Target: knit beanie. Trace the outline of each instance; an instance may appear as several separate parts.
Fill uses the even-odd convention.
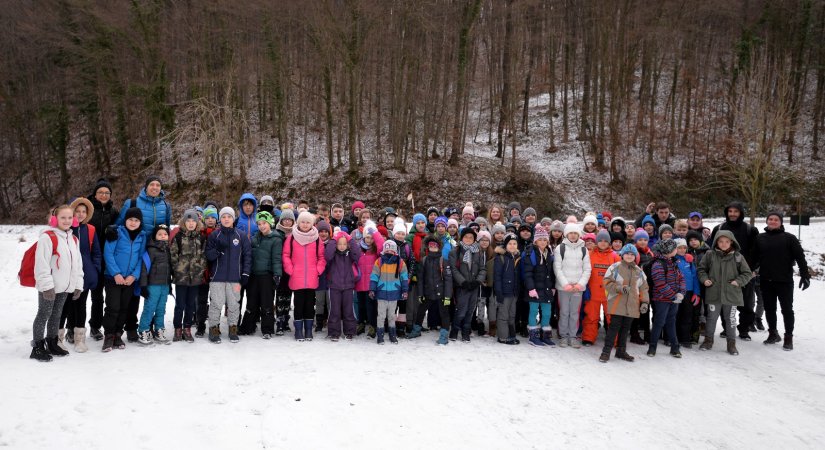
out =
[[[503,239],[503,244],[506,250],[506,247],[510,241],[514,241],[518,242],[516,235],[512,233],[508,233],[507,235],[506,233],[504,240]]]
[[[604,241],[609,243],[612,242],[610,233],[606,230],[602,229],[604,230],[600,230],[596,236],[596,243]]]
[[[348,243],[352,240],[351,236],[347,233],[343,231],[339,231],[333,235],[333,240],[336,242],[342,238],[345,238]]]
[[[389,239],[384,242],[382,250],[382,253],[385,254],[391,253],[392,254],[396,254],[398,253],[398,249],[397,245],[394,240]]]
[[[518,210],[520,212],[522,211],[522,207],[520,203],[515,201],[514,202],[510,202],[507,207],[507,213],[508,213],[514,209]]]
[[[521,224],[523,221],[519,215],[515,215],[510,218],[509,222],[514,224],[516,223]]]
[[[766,217],[767,218],[768,218],[772,216],[777,216],[780,221],[780,223],[782,223],[784,218],[783,213],[774,210],[774,211],[769,212]]]
[[[540,222],[542,226],[544,226],[548,228],[548,231],[553,222],[553,219],[552,219],[548,217],[543,217]]]
[[[143,222],[143,217],[142,210],[136,207],[134,207],[127,209],[127,210],[124,217],[124,222],[132,218],[138,219],[139,221]]]
[[[305,212],[301,212],[295,222],[295,226],[305,222],[311,224],[309,225],[314,225],[315,223],[315,218],[311,213],[304,211]]]
[[[677,248],[681,246],[687,247],[688,245],[686,240],[682,238],[677,238],[673,240],[676,244],[676,246]]]
[[[637,229],[633,237],[633,241],[635,242],[639,240],[640,239],[648,240],[651,238],[648,234],[644,229],[640,228],[638,229]]]
[[[645,224],[649,223],[655,227],[655,222],[651,215],[647,215],[643,218],[642,222],[642,226],[643,228]]]
[[[701,233],[695,230],[689,230],[686,235],[686,239],[689,243],[691,239],[695,239],[701,242],[703,241],[703,237]]]
[[[447,220],[447,227],[451,226],[452,225],[458,227],[458,222],[454,219],[451,218]]]
[[[325,221],[324,220],[320,220],[316,225],[317,232],[326,231],[329,233],[333,232],[332,231],[329,224]]]
[[[499,232],[506,233],[506,229],[504,225],[499,222],[500,223],[496,223],[492,228],[492,234],[498,233]]]
[[[199,217],[197,211],[194,209],[188,209],[184,212],[183,216],[183,220],[184,224],[187,220],[193,220],[198,223]]]
[[[419,222],[424,222],[425,224],[427,223],[427,219],[423,214],[419,213],[418,213],[413,216],[413,227]]]
[[[524,216],[524,217],[532,215],[533,216],[537,216],[536,210],[530,206],[523,211],[522,216]]]
[[[634,245],[632,244],[627,244],[620,250],[619,255],[620,257],[624,255],[624,254],[631,253],[635,256],[638,257],[638,251]]]
[[[582,240],[586,242],[589,241],[596,242],[596,235],[593,233],[591,233],[587,232],[589,233],[584,233],[582,236]]]
[[[665,239],[657,242],[654,249],[663,255],[666,255],[670,253],[675,250],[677,246],[676,242],[672,239]]]
[[[438,215],[439,215],[439,209],[436,207],[432,206],[427,209],[427,217],[434,213]]]
[[[571,215],[567,217],[565,223],[567,224],[574,223],[572,224],[578,223],[578,220],[576,216],[575,215]]]
[[[442,216],[438,216],[435,220],[435,226],[442,225],[446,228],[448,225],[449,220],[446,217]]]
[[[659,228],[658,232],[658,236],[662,236],[664,232],[669,231],[672,235],[674,232],[673,228],[670,225],[666,224],[662,224]]]
[[[221,218],[225,215],[230,215],[234,221],[236,217],[234,209],[228,206],[221,209],[219,214],[219,218]]]
[[[260,204],[269,204],[274,206],[274,200],[272,196],[269,195],[265,195],[261,197]]]
[[[159,224],[154,227],[152,234],[152,240],[157,240],[157,234],[161,231],[165,231],[169,236],[169,227],[165,224]]]
[[[295,221],[295,217],[294,213],[292,209],[286,209],[281,211],[281,214],[279,218],[279,222],[283,222],[285,220],[290,220]]]
[[[110,182],[105,178],[102,178],[98,179],[95,185],[93,192],[93,194],[96,194],[99,189],[102,188],[107,188],[111,193],[112,189],[112,186]]]
[[[601,214],[605,221],[609,223],[613,218],[613,214],[608,211],[603,211]]]
[[[484,230],[480,230],[477,235],[479,241],[486,239],[490,242],[492,243],[492,240],[491,235],[488,231]]]
[[[402,233],[407,234],[407,229],[406,225],[403,220],[396,220],[392,230],[392,233],[393,237],[398,233]]]
[[[535,242],[540,239],[544,239],[549,241],[550,237],[548,231],[543,227],[539,226],[535,228],[535,230],[533,238],[533,242]]]
[[[563,236],[566,237],[571,233],[574,233],[581,234],[581,230],[578,224],[573,223],[569,223],[565,226]]]
[[[256,218],[256,222],[258,222],[262,221],[267,223],[271,226],[269,227],[273,227],[275,226],[275,222],[274,218],[271,213],[264,211],[262,211],[257,213]]]
[[[156,175],[151,175],[146,178],[146,180],[144,186],[144,190],[146,190],[147,189],[149,184],[155,181],[162,184],[160,178]]]
[[[365,208],[365,204],[361,201],[354,201],[351,207],[351,211],[354,213],[356,209],[363,209]]]
[[[624,243],[626,240],[626,234],[623,233],[625,232],[610,232],[609,234],[611,243],[618,240]],[[597,237],[597,243],[598,241],[598,235]]]
[[[487,228],[488,224],[488,221],[483,217],[480,216],[475,218],[475,221],[480,227]]]
[[[554,220],[550,226],[550,231],[556,231],[563,232],[565,227],[565,224],[558,220]]]
[[[584,217],[583,221],[583,225],[588,225],[586,224],[591,223],[594,225],[598,225],[598,221],[596,216],[590,215],[588,215]]]
[[[465,228],[461,230],[461,231],[459,236],[462,240],[464,236],[468,234],[472,234],[474,240],[477,240],[477,233],[473,229],[469,227],[465,227]]]
[[[211,217],[217,220],[219,218],[217,209],[213,207],[208,207],[203,210],[204,217],[205,219]]]
[[[601,213],[596,215],[598,225],[601,225],[606,226],[607,223],[602,214]]]
[[[462,217],[465,215],[469,214],[473,216],[475,216],[475,210],[472,204],[473,203],[467,203],[462,210]]]

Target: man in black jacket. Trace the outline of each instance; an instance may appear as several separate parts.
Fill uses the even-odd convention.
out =
[[[745,215],[745,207],[741,202],[735,201],[727,205],[724,212],[726,219],[723,223],[714,227],[707,242],[711,246],[718,231],[723,230],[731,231],[740,247],[740,252],[745,258],[749,268],[755,267],[756,263],[754,250],[759,233],[757,229],[744,221]],[[747,285],[742,288],[744,306],[737,307],[740,313],[738,328],[740,338],[746,341],[750,341],[749,330],[754,321],[755,314],[754,310],[755,302],[755,282],[753,278]]]
[[[88,197],[94,207],[94,211],[89,223],[95,227],[100,245],[101,255],[108,240],[103,237],[109,225],[113,225],[120,214],[112,199],[112,186],[104,177],[97,181],[93,191]],[[104,291],[103,274],[105,270],[105,261],[101,262],[101,271],[98,277],[101,281],[91,292],[92,303],[89,324],[91,337],[98,341],[103,340],[103,335],[100,330],[102,326],[104,303]]]
[[[769,335],[764,344],[773,344],[781,341],[777,328],[777,298],[781,307],[783,317],[785,334],[783,348],[788,351],[793,349],[793,332],[795,319],[793,309],[793,266],[795,261],[798,266],[801,279],[799,285],[803,291],[810,286],[810,275],[803,250],[798,240],[793,234],[785,232],[782,222],[784,216],[778,212],[770,212],[767,217],[767,226],[764,232],[758,235],[754,251],[756,267],[760,272],[762,294],[765,306],[765,311],[769,328]]]
[[[661,225],[666,224],[670,225],[672,227],[675,225],[676,217],[671,211],[670,206],[667,202],[659,201],[661,202],[648,204],[644,213],[639,216],[634,223],[637,228],[642,228],[642,223],[645,217],[649,215],[653,218],[656,230],[658,230]]]

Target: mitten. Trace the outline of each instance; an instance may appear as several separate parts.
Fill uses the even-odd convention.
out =
[[[677,293],[675,297],[674,302],[675,304],[679,304],[683,301],[684,297],[684,294],[680,293]]]
[[[533,289],[528,292],[529,297],[538,299],[538,294],[536,290],[537,289]]]
[[[249,281],[249,275],[245,274],[242,274],[241,277],[240,282],[241,286],[246,287]]]
[[[72,300],[77,300],[80,298],[82,291],[78,289],[75,289],[72,296]]]
[[[449,306],[451,302],[450,298],[444,298],[443,301],[443,305],[445,306]]]
[[[50,289],[42,292],[42,295],[45,300],[49,300],[51,301],[55,300],[56,296],[55,291],[54,289]]]
[[[108,242],[111,242],[117,240],[118,236],[117,226],[113,225],[109,225],[111,226],[106,227],[105,233],[105,237]]]

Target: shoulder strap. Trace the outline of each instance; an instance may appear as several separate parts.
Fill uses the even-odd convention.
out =
[[[177,246],[178,251],[179,255],[182,249],[182,237],[183,231],[179,230],[176,234],[174,239]]]
[[[137,206],[137,199],[135,198],[131,198],[130,200],[130,204],[129,208],[133,208]]]
[[[90,251],[93,250],[93,245],[94,235],[96,231],[95,227],[91,224],[87,224],[88,237],[90,249]]]
[[[582,260],[584,260],[587,255],[587,252],[586,247],[581,247],[582,253]]]
[[[565,251],[565,247],[566,247],[563,243],[559,245],[559,250],[561,259],[563,262]]]

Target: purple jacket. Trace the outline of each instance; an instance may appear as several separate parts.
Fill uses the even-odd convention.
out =
[[[360,244],[353,238],[349,244],[349,250],[343,254],[337,251],[335,240],[330,239],[327,243],[325,249],[325,258],[327,263],[325,275],[330,289],[342,290],[347,289],[354,289],[356,282],[355,277],[358,270],[358,264],[362,254]],[[369,279],[369,274],[361,274],[361,280],[365,277]]]

